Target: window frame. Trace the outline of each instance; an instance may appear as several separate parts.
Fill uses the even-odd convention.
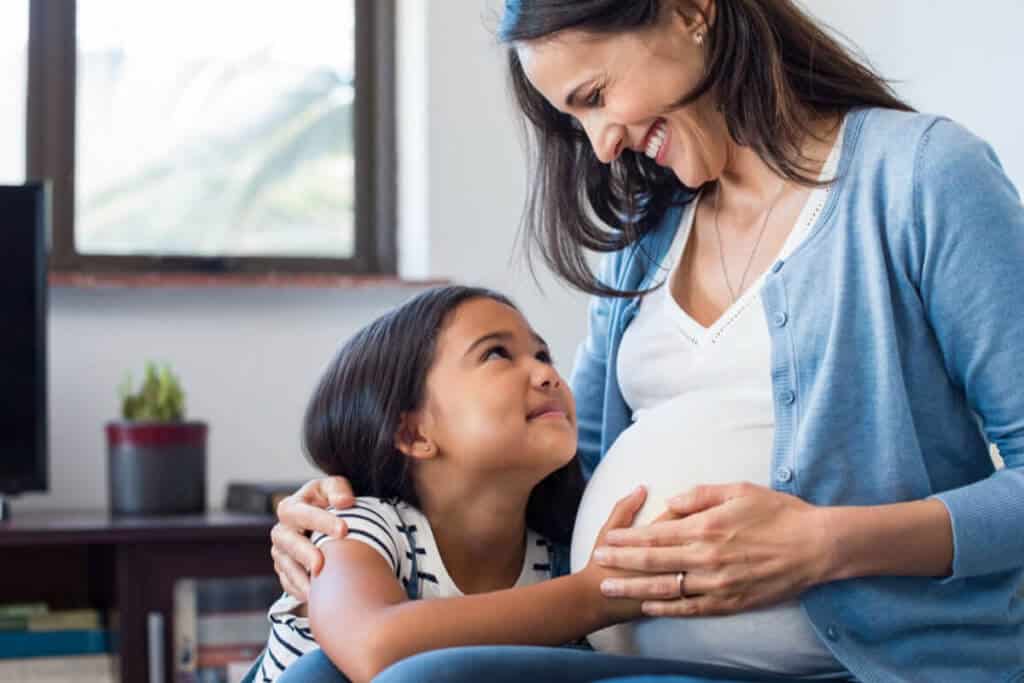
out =
[[[397,274],[396,215],[397,189],[395,79],[395,0],[353,0],[355,7],[355,74],[354,127],[355,187],[354,255],[350,258],[216,256],[104,255],[77,253],[74,240],[75,197],[76,51],[76,0],[30,0],[26,121],[26,179],[49,181],[52,185],[50,272],[92,275],[146,273],[241,274],[283,273],[388,276]]]

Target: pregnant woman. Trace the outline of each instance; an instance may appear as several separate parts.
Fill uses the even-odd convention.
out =
[[[536,148],[525,228],[547,263],[562,279],[593,295],[589,328],[573,369],[582,461],[590,481],[577,518],[572,561],[581,566],[613,501],[641,482],[651,491],[637,526],[612,533],[594,558],[635,576],[605,581],[606,595],[644,599],[648,619],[591,636],[598,650],[635,655],[610,668],[607,654],[555,648],[491,647],[442,650],[411,657],[382,673],[378,681],[590,681],[641,672],[644,656],[743,669],[752,681],[767,675],[883,681],[1024,681],[1024,603],[1018,595],[1024,564],[1024,337],[1024,206],[989,145],[951,121],[913,112],[790,0],[507,0],[499,34],[507,44],[513,86]],[[312,481],[280,506],[273,553],[285,590],[302,599],[322,559],[301,531],[344,532],[336,518],[318,508],[352,500],[347,481]],[[587,249],[607,253],[597,274],[588,269]],[[988,444],[997,444],[1006,466],[996,468]],[[706,681],[697,675],[664,680]]]

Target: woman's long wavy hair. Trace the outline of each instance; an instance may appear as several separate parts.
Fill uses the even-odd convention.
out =
[[[395,440],[403,413],[418,410],[424,401],[427,376],[435,357],[437,342],[452,313],[463,303],[475,299],[490,299],[518,310],[508,298],[488,289],[448,285],[428,290],[369,324],[345,343],[322,375],[308,403],[303,422],[303,447],[309,459],[326,474],[346,477],[357,494],[387,499],[397,499],[417,507],[421,506],[414,483],[411,459],[397,448]],[[575,457],[535,486],[527,502],[526,521],[528,527],[556,542],[566,544],[570,541],[576,511],[585,485],[579,460]]]
[[[507,0],[497,35],[508,47],[508,64],[514,97],[532,132],[530,186],[522,227],[528,243],[561,278],[586,293],[607,296],[634,296],[601,283],[586,260],[586,251],[608,252],[621,250],[652,230],[672,204],[689,200],[696,188],[683,188],[674,173],[628,148],[609,166],[599,162],[583,130],[572,117],[557,110],[528,82],[516,46],[572,29],[599,35],[644,30],[665,19],[667,11],[679,11],[704,18],[709,28],[705,45],[707,59],[705,76],[692,92],[681,93],[673,108],[682,108],[708,93],[721,111],[734,142],[754,149],[763,161],[781,176],[806,186],[818,185],[801,150],[817,119],[843,114],[857,107],[876,107],[912,111],[872,69],[859,61],[791,0],[714,0],[713,22],[695,0]]]

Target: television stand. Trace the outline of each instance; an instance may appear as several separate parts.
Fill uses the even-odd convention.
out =
[[[105,511],[24,511],[11,520],[0,522],[0,556],[3,560],[0,603],[45,602],[53,609],[93,608],[119,611],[120,680],[126,683],[175,681],[173,646],[174,586],[179,579],[275,575],[270,549],[270,530],[276,520],[271,514],[250,516],[219,512],[194,515],[136,517],[114,516]],[[152,616],[160,616],[164,626],[153,637],[147,629]],[[163,676],[149,677],[150,665],[163,666]],[[156,649],[147,647],[152,638]]]

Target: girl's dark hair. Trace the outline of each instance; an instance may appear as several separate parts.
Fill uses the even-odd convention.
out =
[[[514,44],[541,39],[572,28],[597,35],[643,30],[664,19],[666,11],[677,10],[696,16],[704,14],[695,0],[507,0],[497,36],[506,44],[512,89],[523,116],[532,125],[530,187],[522,224],[528,241],[559,276],[586,293],[607,296],[632,296],[637,292],[621,292],[599,282],[586,259],[586,251],[612,252],[630,245],[657,226],[669,206],[692,199],[694,188],[683,188],[672,171],[627,148],[611,165],[602,164],[593,152],[585,133],[572,117],[557,110],[528,81]],[[843,114],[856,107],[876,107],[912,111],[877,73],[856,59],[791,0],[715,0],[715,15],[705,41],[707,59],[705,76],[692,92],[681,95],[672,108],[682,108],[709,92],[724,117],[733,140],[755,150],[764,162],[787,179],[809,186],[820,184],[810,174],[801,148],[806,136],[813,136],[812,124],[818,117]]]
[[[449,286],[427,290],[363,328],[345,344],[325,370],[307,406],[303,423],[303,447],[310,460],[326,474],[346,477],[357,494],[399,500],[420,507],[412,476],[411,459],[396,448],[395,440],[402,414],[420,408],[424,399],[427,374],[433,363],[437,340],[452,312],[463,302],[480,298],[491,299],[518,310],[509,299],[488,289],[459,286]],[[578,457],[547,477],[533,489],[527,507],[527,526],[554,541],[568,544],[584,483]]]

